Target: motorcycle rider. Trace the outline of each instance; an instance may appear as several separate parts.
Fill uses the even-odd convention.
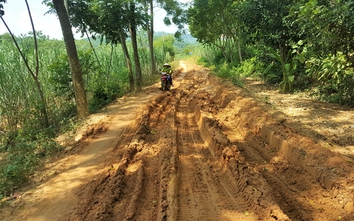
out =
[[[171,65],[167,63],[165,63],[161,69],[160,72],[166,72],[169,80],[170,80],[171,86],[173,86],[172,79],[172,74],[173,72],[171,68]]]

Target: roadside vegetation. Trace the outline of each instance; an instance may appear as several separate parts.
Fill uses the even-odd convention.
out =
[[[267,82],[278,85],[281,92],[290,93],[300,90],[308,90],[317,98],[325,101],[354,106],[354,78],[354,2],[347,0],[306,0],[298,1],[290,0],[278,1],[274,0],[260,1],[256,0],[236,1],[204,0],[195,0],[193,4],[188,10],[189,27],[192,35],[208,49],[201,51],[200,63],[209,66],[218,76],[231,79],[236,84],[243,86],[240,77],[250,76],[259,78]]]

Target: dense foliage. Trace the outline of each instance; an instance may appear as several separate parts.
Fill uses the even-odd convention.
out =
[[[237,78],[243,74],[261,77],[268,82],[278,84],[282,92],[290,92],[301,89],[311,89],[315,88],[314,93],[318,98],[329,101],[354,106],[354,90],[352,86],[354,82],[354,2],[349,0],[303,0],[299,1],[289,0],[280,1],[276,0],[261,1],[257,0],[239,0],[235,1],[227,0],[223,1],[217,0],[195,0],[193,4],[188,11],[188,17],[191,33],[204,45],[208,47],[209,52],[204,60],[214,67],[216,73],[230,73],[220,75],[233,79],[238,82]],[[242,72],[235,74],[236,69]]]

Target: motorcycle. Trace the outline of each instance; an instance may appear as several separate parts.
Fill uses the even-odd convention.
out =
[[[165,72],[161,72],[161,89],[164,91],[169,91],[171,87],[171,76],[169,75]]]

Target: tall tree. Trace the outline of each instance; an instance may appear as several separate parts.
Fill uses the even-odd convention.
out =
[[[85,88],[82,76],[82,70],[79,61],[75,41],[72,31],[68,13],[64,4],[64,0],[53,0],[54,7],[57,13],[60,23],[67,51],[72,78],[75,94],[77,109],[77,114],[78,118],[82,118],[87,117],[89,113],[88,108],[86,95]]]
[[[150,55],[151,65],[151,69],[152,73],[155,73],[157,71],[155,57],[153,41],[154,31],[154,23],[153,25],[154,19],[154,13],[153,0],[142,0],[143,4],[146,10],[146,14],[150,15],[149,16],[149,22],[146,23],[146,28],[149,44]]]
[[[248,30],[250,36],[253,36],[252,41],[257,42],[271,49],[273,57],[280,63],[282,74],[282,82],[280,82],[282,92],[287,92],[292,90],[292,84],[294,80],[294,72],[296,67],[295,63],[296,61],[292,53],[292,44],[299,40],[298,34],[293,32],[293,28],[287,25],[284,18],[288,16],[291,6],[298,2],[294,0],[282,0],[284,1],[272,0],[263,1],[255,0],[249,0],[242,3],[242,9],[240,10],[242,22],[244,24],[245,30]]]
[[[129,21],[129,29],[131,37],[134,55],[135,68],[137,81],[137,90],[140,91],[142,90],[143,81],[142,76],[142,74],[140,62],[138,50],[137,37],[137,29],[138,13],[136,12],[137,8],[135,3],[136,2],[132,1],[129,4],[129,6],[127,4],[127,8],[129,7],[129,12],[130,12],[128,17]]]
[[[130,56],[126,40],[128,37],[128,16],[129,8],[125,7],[126,2],[119,0],[114,1],[110,0],[96,1],[97,0],[88,1],[82,1],[80,0],[69,6],[71,9],[71,20],[75,27],[83,33],[87,33],[87,30],[94,39],[96,34],[100,35],[101,39],[105,39],[106,43],[110,43],[114,45],[120,44],[124,55],[129,76],[130,87],[130,91],[135,91],[135,80]]]
[[[175,32],[175,37],[179,38],[184,32],[184,26],[187,22],[186,15],[184,12],[182,4],[175,0],[142,0],[142,2],[146,11],[145,11],[148,16],[148,18],[145,25],[147,33],[149,44],[150,55],[151,65],[151,69],[153,73],[156,71],[156,65],[154,47],[154,3],[156,3],[157,7],[162,9],[166,11],[166,16],[164,20],[165,25],[169,25],[173,24],[177,25],[178,29],[176,33]]]
[[[198,39],[198,41],[205,45],[218,48],[224,56],[225,61],[229,62],[233,62],[234,51],[236,51],[236,45],[238,45],[239,54],[238,52],[240,63],[242,60],[240,45],[240,23],[237,16],[237,6],[236,8],[237,1],[226,0],[195,0],[192,7],[188,9],[188,17],[191,34]]]

